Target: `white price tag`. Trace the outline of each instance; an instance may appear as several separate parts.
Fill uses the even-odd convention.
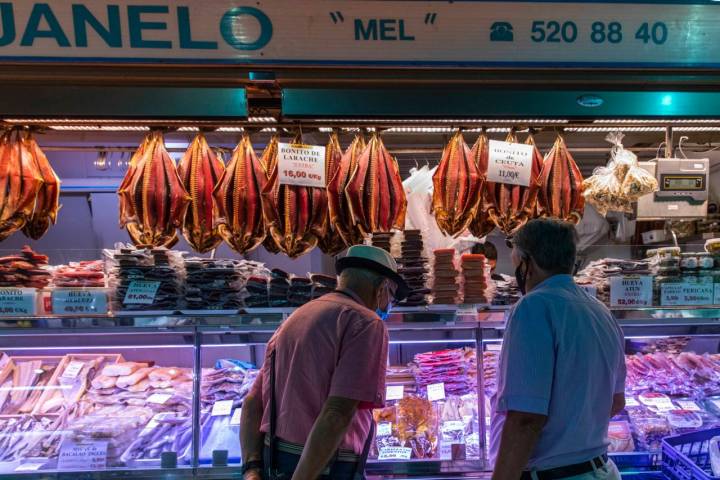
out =
[[[95,290],[81,289],[64,288],[53,290],[51,295],[52,309],[52,313],[57,314],[103,314],[108,312],[107,299],[107,293],[103,290]]]
[[[230,420],[230,425],[240,425],[241,419],[242,408],[236,408],[234,411],[232,416]]]
[[[222,400],[214,403],[212,409],[211,416],[226,416],[231,415],[234,401],[232,400]]]
[[[411,456],[412,449],[405,447],[381,447],[379,450],[378,460],[409,460]]]
[[[715,287],[712,281],[712,277],[703,277],[695,282],[665,283],[661,285],[661,306],[701,306],[714,304],[715,300]]]
[[[678,408],[668,399],[667,401],[662,401],[657,403],[655,406],[659,412],[665,412],[675,410]]]
[[[452,445],[448,443],[442,442],[441,441],[440,448],[440,459],[443,460],[452,460]]]
[[[611,306],[616,307],[639,307],[652,306],[653,292],[652,288],[653,280],[651,276],[620,276],[616,277],[611,277],[610,281],[611,287]]]
[[[693,401],[685,400],[677,400],[678,405],[684,410],[691,411],[701,411],[700,407]]]
[[[377,424],[376,432],[376,436],[380,437],[389,436],[392,434],[392,424],[389,422],[382,422]]]
[[[36,296],[36,289],[28,288],[0,288],[0,316],[31,316],[36,314],[37,307]]]
[[[530,145],[489,140],[489,158],[487,178],[487,182],[510,184],[524,186],[529,186],[532,169],[533,153],[533,147]]]
[[[447,421],[442,423],[441,431],[443,432],[458,431],[464,431],[464,423],[461,421]]]
[[[159,404],[161,405],[167,402],[172,396],[172,394],[162,393],[154,393],[148,397],[146,401],[149,403]]]
[[[492,352],[500,352],[502,348],[502,343],[498,342],[496,343],[487,343],[486,346],[486,350]]]
[[[153,304],[157,292],[160,286],[161,282],[155,281],[131,281],[129,285],[123,301],[124,304],[145,304],[149,305]]]
[[[392,385],[386,387],[386,400],[399,400],[403,398],[404,394],[404,385]]]
[[[278,178],[280,184],[324,188],[326,187],[325,168],[325,147],[295,144],[278,143]]]
[[[626,401],[625,403],[626,407],[639,407],[640,405],[640,403],[632,396],[628,396],[626,397]]]
[[[57,469],[61,471],[71,471],[84,470],[88,471],[103,470],[107,467],[107,441],[94,441],[77,443],[65,437],[60,448],[60,452],[58,460]]]
[[[66,368],[65,368],[61,377],[64,378],[74,379],[78,376],[84,365],[84,363],[79,361],[71,361]]]
[[[17,467],[14,471],[17,472],[27,472],[36,471],[40,469],[44,464],[42,463],[26,463]]]
[[[428,400],[431,402],[442,400],[446,398],[444,383],[440,382],[442,383],[430,384],[427,386],[427,390]]]
[[[641,403],[650,407],[653,407],[660,411],[667,411],[671,410],[676,409],[670,398],[662,394],[648,393],[650,394],[642,394],[639,399]]]
[[[476,316],[478,311],[478,307],[474,304],[463,304],[458,306],[456,312],[456,316]]]
[[[597,297],[597,287],[594,285],[580,285],[581,288],[586,291],[589,295],[593,297]]]
[[[143,429],[140,433],[140,437],[150,434],[158,425],[160,423],[154,418],[153,417]]]

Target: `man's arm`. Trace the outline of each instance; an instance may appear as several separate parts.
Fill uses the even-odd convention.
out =
[[[526,467],[531,454],[539,438],[541,432],[547,420],[547,416],[536,414],[513,411],[508,411],[503,428],[498,455],[492,480],[518,480]]]
[[[298,465],[291,480],[315,480],[322,472],[339,447],[352,420],[358,407],[359,401],[330,395],[325,402],[320,414],[314,424],[304,448]]]
[[[260,430],[263,413],[262,392],[262,374],[256,378],[256,381],[248,395],[244,399],[241,413],[240,432],[240,440],[243,464],[252,461],[261,461],[263,457],[264,434]],[[250,480],[261,479],[260,472],[251,471],[246,473],[245,479]]]
[[[611,417],[618,415],[625,407],[625,393],[618,393],[613,395],[613,401],[611,411]]]

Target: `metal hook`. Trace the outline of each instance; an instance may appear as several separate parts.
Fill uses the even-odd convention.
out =
[[[656,158],[661,158],[660,155],[660,151],[666,143],[664,140],[659,146],[656,152]]]
[[[689,140],[689,137],[685,136],[681,136],[679,140],[678,146],[678,150],[679,150],[683,157],[683,158],[687,159],[687,157],[682,148],[682,145],[683,141]]]

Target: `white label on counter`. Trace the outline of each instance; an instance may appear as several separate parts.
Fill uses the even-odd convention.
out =
[[[160,286],[161,282],[155,281],[131,281],[128,287],[123,303],[126,304],[153,304],[157,292]]]
[[[463,304],[458,306],[456,312],[456,316],[476,316],[478,311],[478,307],[474,304]]]
[[[234,411],[232,416],[230,420],[230,425],[240,425],[241,419],[242,408],[236,408]]]
[[[448,443],[442,442],[441,441],[440,448],[440,459],[443,460],[452,460],[452,445]]]
[[[382,422],[377,424],[376,435],[376,436],[380,437],[389,436],[392,434],[392,424],[389,422]]]
[[[17,472],[25,472],[36,471],[40,469],[44,464],[45,463],[26,463],[17,467],[14,471]]]
[[[676,409],[670,398],[664,395],[660,394],[649,394],[642,394],[640,397],[640,402],[648,406],[653,407],[660,411],[667,411]]]
[[[57,314],[104,314],[108,312],[107,301],[107,293],[103,290],[95,290],[81,289],[64,288],[53,290],[51,295],[52,303],[52,313]]]
[[[378,460],[409,460],[411,456],[412,449],[405,447],[380,447]]]
[[[431,402],[442,400],[446,398],[445,388],[444,383],[440,383],[430,384],[427,386],[427,390],[428,400]]]
[[[60,377],[65,378],[73,379],[78,376],[84,365],[84,363],[79,361],[71,361],[65,369]]]
[[[146,401],[149,403],[153,403],[162,405],[166,403],[172,396],[172,394],[162,393],[154,393],[148,397]]]
[[[278,143],[278,178],[280,184],[324,188],[326,187],[325,168],[325,147],[296,144]]]
[[[697,306],[710,305],[714,304],[715,298],[715,287],[712,282],[712,277],[703,277],[694,282],[665,283],[661,285],[661,306]]]
[[[701,411],[700,407],[693,401],[685,400],[679,400],[675,401],[677,402],[681,409],[689,411]]]
[[[594,285],[580,285],[581,288],[586,291],[589,295],[593,297],[597,297],[597,287]]]
[[[211,416],[226,416],[231,415],[234,402],[233,400],[222,400],[214,403],[212,409]]]
[[[107,441],[93,441],[77,443],[67,438],[61,444],[58,462],[57,469],[61,471],[67,471],[84,470],[88,471],[103,470],[107,467]]]
[[[30,316],[36,314],[36,289],[28,288],[0,288],[0,316]]]
[[[393,385],[386,387],[386,400],[399,400],[403,398],[404,394],[404,385]]]
[[[529,186],[532,168],[533,154],[533,146],[519,143],[511,143],[493,140],[489,140],[489,161],[488,166],[487,181],[495,183],[500,183],[524,186]]]
[[[486,350],[492,352],[497,352],[501,351],[502,347],[502,343],[498,342],[496,343],[487,343],[486,346]]]
[[[653,293],[652,289],[653,281],[651,276],[619,276],[610,278],[611,290],[610,294],[612,307],[639,307],[652,306],[652,301]]]
[[[460,431],[464,431],[464,423],[461,421],[446,421],[442,423],[441,431],[443,432]]]
[[[626,396],[626,401],[625,403],[626,407],[638,407],[641,405],[640,404],[634,397],[630,396],[628,396],[627,398]]]

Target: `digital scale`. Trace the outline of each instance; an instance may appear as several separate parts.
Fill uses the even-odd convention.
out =
[[[639,162],[640,167],[646,170],[657,179],[659,190],[653,194],[649,194],[639,198],[637,209],[637,218],[641,220],[674,218],[686,218],[705,217],[707,213],[709,191],[708,187],[709,167],[709,159],[697,159],[661,158],[651,162]]]

